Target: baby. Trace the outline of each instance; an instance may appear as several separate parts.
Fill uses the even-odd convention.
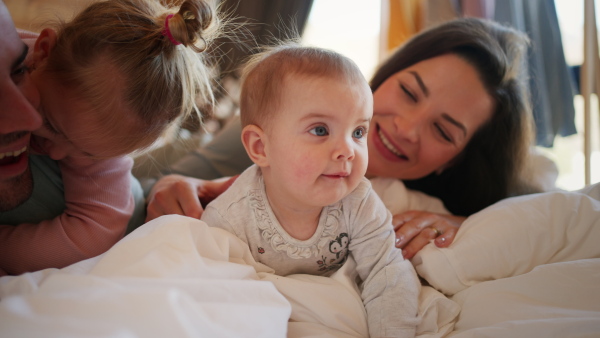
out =
[[[395,237],[390,214],[365,177],[368,157],[366,137],[373,112],[373,103],[370,88],[355,64],[347,58],[331,51],[288,44],[272,48],[254,57],[244,69],[241,98],[242,142],[254,164],[242,174],[229,189],[207,206],[202,218],[207,224],[230,231],[246,242],[256,260],[274,269],[275,273],[282,276],[299,273],[328,276],[343,265],[351,254],[357,263],[357,272],[362,282],[362,298],[367,313],[370,336],[375,337],[413,337],[418,323],[417,313],[420,284],[412,266],[394,246]]]
[[[131,190],[131,169],[134,161],[126,155],[149,146],[177,121],[198,110],[197,104],[210,104],[212,100],[210,70],[200,53],[217,31],[218,21],[212,5],[205,0],[185,0],[177,7],[166,7],[153,0],[109,0],[91,4],[68,23],[61,24],[55,29],[44,29],[30,48],[28,76],[22,90],[43,117],[43,127],[35,132],[30,146],[39,156],[31,156],[34,179],[33,196],[21,206],[0,216],[0,274],[14,275],[47,268],[60,268],[103,253],[123,237],[134,209],[134,200]],[[59,191],[64,188],[64,203],[43,200],[49,189],[43,175],[51,176],[47,165],[38,165],[40,161],[53,164],[60,173]],[[32,218],[49,204],[57,204],[59,212],[40,222]]]

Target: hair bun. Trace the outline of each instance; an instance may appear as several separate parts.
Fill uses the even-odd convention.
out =
[[[186,0],[181,5],[177,13],[170,18],[165,20],[165,31],[168,37],[174,40],[173,44],[181,44],[192,49],[196,52],[203,52],[207,47],[210,40],[216,35],[217,17],[215,14],[215,10],[209,2],[204,0]],[[201,39],[201,46],[197,45]],[[210,28],[215,26],[215,30]]]

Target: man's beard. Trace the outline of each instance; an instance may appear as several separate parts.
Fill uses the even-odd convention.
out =
[[[0,212],[5,212],[14,209],[28,200],[32,193],[33,189],[33,181],[30,167],[28,166],[27,170],[22,174],[17,177],[4,181],[0,182]]]

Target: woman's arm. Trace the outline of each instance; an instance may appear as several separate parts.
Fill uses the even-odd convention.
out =
[[[239,116],[235,116],[215,135],[213,140],[204,146],[191,151],[176,162],[163,171],[163,174],[175,174],[192,177],[205,180],[209,180],[238,175],[253,164],[246,152],[241,139],[241,124]]]
[[[82,260],[96,256],[104,252],[122,238],[134,208],[134,202],[130,187],[131,182],[129,174],[133,164],[131,158],[124,157],[109,160],[93,161],[86,159],[70,159],[59,162],[65,190],[66,210],[54,219],[43,221],[38,224],[0,225],[0,268],[12,275],[49,268],[61,268]]]
[[[171,174],[162,177],[153,184],[147,196],[147,206],[146,221],[168,214],[178,214],[200,219],[205,206],[229,187],[235,178],[252,164],[241,142],[241,125],[239,116],[236,116],[218,133],[212,141],[205,146],[191,151],[163,172],[163,174]]]

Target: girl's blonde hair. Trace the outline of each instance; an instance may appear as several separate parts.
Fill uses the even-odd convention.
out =
[[[130,134],[119,140],[124,154],[135,150],[148,147],[171,126],[194,113],[202,121],[199,106],[212,105],[214,101],[212,86],[213,73],[205,53],[201,53],[219,33],[220,21],[210,0],[198,0],[172,1],[166,6],[155,0],[108,0],[91,4],[70,22],[58,24],[56,45],[49,55],[47,70],[70,89],[74,90],[97,111],[108,112],[105,123],[125,123],[126,119],[114,112],[124,108],[137,114],[133,119],[135,126]],[[116,79],[104,76],[103,72],[116,75]]]

